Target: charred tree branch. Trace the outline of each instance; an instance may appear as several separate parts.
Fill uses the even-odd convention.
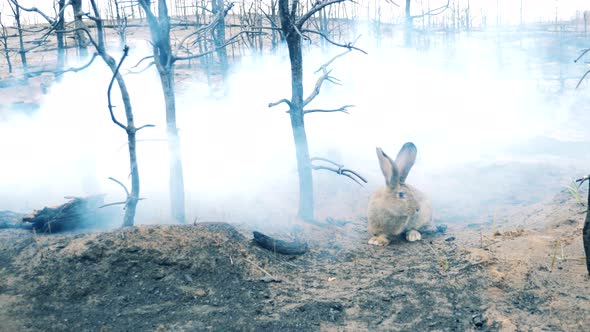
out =
[[[301,28],[305,22],[311,18],[314,15],[321,10],[331,5],[347,1],[347,0],[320,0],[316,2],[315,3],[312,8],[297,21],[295,25],[296,27]],[[292,12],[292,16],[294,16],[293,14]],[[297,1],[293,2],[296,3]]]
[[[316,98],[319,94],[324,81],[328,80],[335,83],[333,79],[328,75],[332,72],[326,69],[338,58],[343,56],[351,51],[351,49],[347,49],[346,51],[333,57],[333,58],[319,68],[316,72],[322,71],[323,75],[319,77],[312,92],[303,102],[303,108]]]
[[[334,41],[329,38],[325,34],[320,32],[321,31],[313,30],[306,29],[302,31],[305,33],[310,33],[318,35],[325,39],[327,42],[333,45],[351,50],[356,50],[365,54],[369,54],[367,52],[353,45],[357,42],[360,37],[360,34],[355,41],[344,44],[338,43]]]
[[[119,72],[121,66],[125,58],[127,57],[129,48],[125,46],[123,53],[123,55],[116,68],[114,72],[108,87],[107,93],[108,99],[108,107],[112,121],[117,125],[123,129],[127,131],[130,129],[117,120],[114,114],[113,110],[114,106],[112,105],[111,98],[111,93],[112,87]],[[113,181],[117,181],[115,180],[113,179]]]
[[[290,101],[286,99],[282,99],[276,102],[269,103],[268,106],[269,108],[272,107],[276,106],[282,103],[286,103],[291,109],[292,107],[291,101]]]
[[[303,114],[314,113],[330,113],[339,112],[349,114],[348,112],[348,108],[350,107],[354,107],[354,105],[346,105],[336,109],[327,109],[329,110],[324,109],[320,109],[304,110]]]
[[[336,173],[336,174],[345,176],[349,178],[361,186],[363,186],[361,182],[367,183],[367,180],[356,172],[352,170],[348,169],[343,166],[325,158],[314,157],[310,159],[311,164],[311,168],[315,170],[327,170]],[[313,162],[316,161],[321,161],[329,163],[334,166],[318,165],[314,165]]]

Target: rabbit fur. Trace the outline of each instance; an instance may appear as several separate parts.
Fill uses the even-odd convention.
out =
[[[432,210],[431,203],[425,195],[415,188],[405,183],[406,178],[416,159],[417,149],[413,143],[409,142],[404,144],[394,161],[380,148],[376,149],[379,162],[387,185],[374,192],[369,201],[368,208],[368,230],[371,237],[368,243],[374,245],[385,246],[389,244],[391,240],[401,234],[405,234],[406,240],[412,242],[421,239],[420,230],[428,226],[432,220]]]

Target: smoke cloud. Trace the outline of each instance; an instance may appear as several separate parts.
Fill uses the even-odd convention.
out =
[[[394,156],[405,141],[413,141],[418,147],[418,159],[407,181],[431,196],[439,219],[450,222],[468,221],[507,205],[531,203],[557,193],[588,165],[590,136],[578,122],[583,115],[578,106],[588,101],[588,88],[560,94],[548,93],[539,78],[543,69],[531,68],[532,55],[521,48],[503,48],[500,56],[497,39],[482,33],[458,37],[450,46],[442,42],[442,36],[433,36],[429,49],[405,49],[395,40],[374,41],[371,37],[362,37],[357,45],[369,53],[351,52],[330,66],[342,85],[325,83],[321,93],[309,108],[334,108],[353,103],[350,113],[313,113],[305,117],[312,156],[326,157],[364,175],[370,182],[363,187],[333,173],[318,171],[314,173],[318,219],[329,217],[348,219],[363,216],[370,193],[384,183],[375,155],[375,147],[379,146]],[[232,66],[226,96],[213,96],[197,74],[193,80],[177,84],[178,126],[180,131],[189,221],[200,220],[247,222],[257,227],[288,224],[296,215],[298,192],[294,145],[285,104],[268,109],[268,103],[290,97],[290,71],[286,49],[276,55],[248,56]],[[11,113],[0,122],[0,137],[3,159],[0,175],[0,208],[22,212],[63,202],[63,196],[107,194],[106,202],[123,200],[123,192],[108,176],[128,183],[129,168],[125,133],[111,122],[107,108],[106,93],[111,74],[105,65],[97,61],[87,71],[66,74],[61,82],[52,85],[34,114]],[[157,127],[142,130],[138,135],[138,158],[143,200],[138,205],[138,223],[171,223],[167,199],[168,175],[164,104],[157,74],[153,68],[140,74],[126,74],[137,125],[152,123]],[[313,72],[343,49],[322,50],[311,47],[304,54],[305,93],[311,92],[318,74]],[[150,51],[144,43],[136,42],[124,67],[129,68]],[[114,88],[113,98],[118,118],[124,120],[123,107]]]

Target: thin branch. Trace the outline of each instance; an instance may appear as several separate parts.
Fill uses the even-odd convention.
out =
[[[319,113],[317,112],[324,113],[330,113],[339,112],[349,114],[347,108],[352,107],[354,107],[354,105],[346,105],[336,109],[319,109],[305,110],[304,109],[303,114],[314,113]]]
[[[143,61],[154,58],[154,55],[149,55],[151,56],[147,56],[139,60],[136,65],[133,66],[129,69],[133,69],[138,67]]]
[[[272,107],[276,106],[282,103],[286,103],[291,109],[292,107],[292,105],[290,101],[286,99],[282,99],[276,102],[269,103],[268,106],[269,108]]]
[[[344,167],[344,165],[342,165],[328,159],[320,157],[314,157],[310,159],[310,162],[317,161],[315,160],[322,161],[323,161],[331,164],[340,168]]]
[[[105,204],[104,205],[97,207],[99,208],[103,208],[111,206],[119,205],[123,205],[128,203],[128,200],[125,201],[117,202]],[[139,198],[136,200],[141,201],[139,200],[143,200],[146,198]]]
[[[35,12],[41,15],[46,21],[52,25],[56,22],[48,16],[43,12],[36,7],[34,7],[28,8],[24,7],[17,2],[17,0],[10,0],[11,4],[12,3],[20,9],[29,12]],[[64,7],[64,8],[68,6],[70,3],[69,1]]]
[[[57,32],[66,33],[70,33],[78,31],[82,31],[86,34],[89,39],[90,43],[94,46],[96,50],[100,53],[102,49],[99,45],[100,44],[96,42],[93,37],[89,30],[85,27],[78,27],[80,28],[76,28],[67,30],[55,31]]]
[[[386,2],[394,5],[398,7],[400,7],[400,5],[399,5],[395,2],[391,0],[385,0]]]
[[[589,52],[590,52],[590,48],[582,50],[581,54],[574,60],[574,63],[576,63]]]
[[[108,97],[108,106],[112,121],[116,124],[123,129],[127,131],[128,129],[127,127],[117,120],[114,114],[113,110],[113,106],[111,102],[111,92],[115,79],[119,73],[120,68],[125,58],[127,57],[129,49],[126,45],[123,51],[123,54],[114,72],[108,87],[107,95]],[[125,189],[129,196],[129,194],[127,190],[125,187]],[[112,178],[110,178],[114,181],[117,181]]]
[[[143,125],[137,128],[136,131],[136,132],[142,129],[151,127],[155,127],[155,125],[151,124],[145,124],[147,125]]]
[[[280,28],[274,21],[270,15],[265,12],[261,7],[260,9],[264,15],[270,23],[273,29],[281,30]]]
[[[293,25],[294,29],[301,38],[302,40],[306,40],[311,42],[311,38],[310,38],[302,33],[301,31],[302,30],[298,28],[297,25],[293,24],[295,25]]]
[[[315,170],[327,170],[336,173],[336,174],[345,176],[349,178],[361,186],[363,186],[361,182],[367,183],[367,180],[356,172],[349,169],[344,168],[344,166],[336,163],[332,161],[325,158],[314,157],[310,159],[310,167]],[[329,166],[321,165],[313,165],[313,161],[317,160],[327,162],[337,167],[337,168]]]
[[[579,80],[576,86],[576,89],[579,88],[579,87],[585,79],[586,77],[586,76],[590,74],[590,70],[588,70],[588,72],[587,70]]]
[[[102,205],[97,208],[103,208],[111,206],[120,205],[128,204],[127,203],[127,199],[126,201],[118,202],[111,203]]]
[[[367,52],[359,48],[354,46],[354,45],[358,40],[361,36],[359,35],[355,41],[346,43],[347,44],[341,44],[334,41],[330,39],[324,34],[316,30],[312,30],[306,29],[302,31],[305,33],[311,33],[319,35],[331,44],[340,47],[349,49],[356,50],[365,54],[369,54]]]
[[[422,18],[423,17],[430,16],[434,16],[438,15],[442,13],[449,8],[450,2],[450,0],[447,0],[447,2],[446,4],[419,15],[410,16],[410,19]]]
[[[174,56],[173,59],[174,63],[175,61],[184,60],[188,60],[197,58],[205,56],[213,53],[234,43],[238,41],[237,38],[243,34],[246,33],[253,33],[264,34],[260,32],[244,31],[242,31],[237,34],[231,38],[229,39],[223,44],[209,51],[189,56]]]
[[[56,76],[62,75],[68,72],[78,72],[83,70],[89,67],[94,61],[99,54],[95,52],[87,63],[79,67],[72,67],[62,70],[51,70],[49,69],[45,70],[41,70],[27,73],[27,75],[32,76],[38,76],[45,73],[52,73]]]
[[[130,198],[130,193],[126,186],[123,183],[116,179],[112,177],[107,178],[115,182],[121,186],[124,190],[128,198],[129,196]]]
[[[127,70],[125,74],[139,74],[144,72],[150,68],[154,65],[156,64],[154,63],[156,62],[152,61],[144,68],[138,71]]]
[[[347,1],[348,0],[318,0],[309,11],[305,14],[296,22],[296,26],[300,28],[302,27],[305,22],[318,12],[328,6],[339,3]]]
[[[579,182],[579,186],[581,186],[585,181],[590,180],[590,175],[588,175],[586,176],[576,180],[576,182]]]
[[[330,60],[319,68],[316,72],[323,71],[323,75],[319,77],[312,92],[303,102],[303,108],[316,98],[319,94],[324,81],[328,80],[332,82],[329,75],[331,71],[328,71],[327,68],[330,65],[337,59],[342,56],[352,51],[349,49],[342,53],[337,55]]]

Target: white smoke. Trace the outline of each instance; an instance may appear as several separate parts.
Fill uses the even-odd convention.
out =
[[[557,165],[559,182],[567,173],[562,170],[581,168],[585,161],[561,157],[538,159],[540,154],[514,153],[515,149],[539,137],[589,141],[583,129],[568,125],[576,114],[571,108],[583,95],[549,96],[543,94],[527,65],[528,55],[516,49],[504,55],[511,60],[499,63],[495,55],[495,44],[485,38],[467,37],[459,39],[453,47],[434,47],[425,52],[400,47],[393,41],[381,41],[378,46],[368,38],[361,38],[357,45],[369,53],[353,52],[337,60],[330,69],[343,85],[325,84],[319,97],[308,107],[330,109],[353,103],[350,113],[308,114],[306,119],[311,155],[330,158],[364,175],[370,182],[364,189],[344,177],[324,172],[314,172],[318,218],[329,216],[349,218],[363,215],[368,196],[383,181],[375,156],[375,147],[379,146],[393,156],[405,141],[415,142],[420,152],[409,181],[433,196],[443,212],[464,208],[453,205],[465,198],[474,200],[488,189],[472,185],[483,175],[485,186],[494,186],[493,194],[502,197],[514,187],[510,167],[495,171],[494,165],[524,160],[538,166],[540,174]],[[211,97],[201,77],[177,85],[178,126],[180,130],[189,219],[255,222],[261,224],[288,222],[296,216],[298,193],[294,147],[286,105],[268,108],[268,103],[290,97],[290,72],[287,54],[283,49],[278,55],[248,56],[232,67],[226,97]],[[53,85],[35,115],[14,115],[0,124],[0,137],[3,159],[0,174],[0,208],[25,212],[48,205],[60,204],[63,196],[108,193],[107,202],[123,199],[123,191],[107,178],[111,176],[127,183],[129,171],[125,132],[110,122],[105,94],[112,73],[98,60],[87,71],[66,74],[61,82]],[[142,197],[148,198],[138,206],[138,222],[171,222],[167,200],[168,172],[164,104],[157,74],[153,68],[140,74],[126,74],[137,125],[155,124],[156,128],[143,129],[138,135],[138,152]],[[309,94],[318,76],[313,72],[343,49],[322,50],[310,48],[304,54],[305,91]],[[144,42],[133,45],[123,72],[150,52]],[[123,108],[115,86],[113,96],[117,117],[124,122]],[[493,178],[469,166],[485,168],[492,165]],[[556,182],[551,182],[552,187],[540,187],[544,194],[551,194]]]

